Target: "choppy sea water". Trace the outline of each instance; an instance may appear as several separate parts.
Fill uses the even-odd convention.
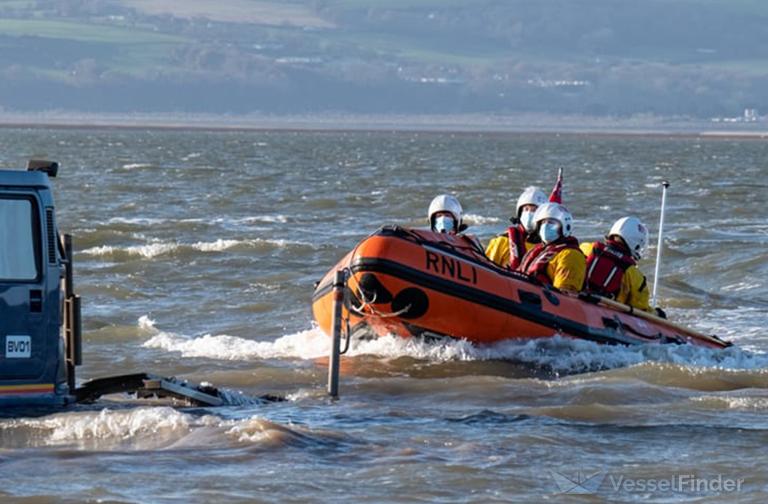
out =
[[[768,498],[768,334],[768,226],[764,217],[768,145],[760,140],[427,133],[250,132],[0,129],[0,167],[21,168],[28,157],[45,155],[63,164],[55,185],[60,227],[76,237],[76,288],[84,298],[84,365],[79,370],[79,380],[142,370],[214,383],[241,400],[224,408],[175,409],[150,404],[135,409],[116,399],[93,408],[0,419],[0,501],[5,502],[299,502],[312,501],[503,502],[576,501],[763,502]],[[671,319],[736,342],[737,347],[719,351],[677,346],[622,349],[566,340],[476,347],[465,342],[426,342],[387,338],[358,344],[342,362],[341,400],[331,403],[324,393],[329,342],[311,322],[310,299],[313,283],[360,239],[383,224],[424,225],[427,203],[439,192],[458,194],[475,233],[484,241],[502,230],[518,193],[530,183],[550,188],[560,165],[566,169],[565,202],[574,213],[576,236],[594,240],[617,218],[632,212],[657,229],[661,180],[670,179],[661,297]],[[259,405],[246,399],[265,393],[285,394],[287,402]],[[653,261],[644,261],[642,268],[652,274]]]

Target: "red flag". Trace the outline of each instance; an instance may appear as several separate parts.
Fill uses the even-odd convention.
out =
[[[553,202],[555,203],[562,204],[562,195],[563,173],[563,169],[559,168],[557,181],[549,197],[549,202]]]

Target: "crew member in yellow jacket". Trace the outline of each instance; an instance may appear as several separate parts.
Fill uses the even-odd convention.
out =
[[[584,284],[586,266],[585,257],[579,248],[578,240],[572,236],[572,214],[561,204],[549,202],[540,206],[534,215],[534,219],[541,242],[526,253],[521,263],[519,270],[547,285],[551,285],[557,289],[577,292],[581,290]]]
[[[492,238],[485,250],[485,255],[492,261],[502,267],[506,267],[514,270],[518,269],[523,256],[540,241],[535,229],[534,215],[539,206],[547,202],[547,197],[541,189],[532,186],[525,189],[517,200],[515,216],[510,218],[511,225],[506,232]]]
[[[606,297],[641,310],[650,312],[649,291],[646,278],[636,265],[641,258],[648,240],[648,229],[637,217],[624,217],[615,223],[604,240],[592,243],[581,243],[581,250],[587,257],[586,263],[587,269],[584,290]]]

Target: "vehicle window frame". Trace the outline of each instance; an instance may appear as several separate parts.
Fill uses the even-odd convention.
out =
[[[13,278],[5,278],[0,275],[0,282],[7,284],[18,284],[39,283],[43,275],[42,252],[42,235],[40,209],[37,198],[31,195],[24,195],[4,194],[0,196],[0,201],[5,200],[22,200],[30,202],[31,222],[33,229],[32,236],[34,259],[36,274],[34,278],[27,278],[23,279]]]

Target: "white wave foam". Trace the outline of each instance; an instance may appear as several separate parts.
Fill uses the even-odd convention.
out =
[[[219,239],[214,242],[198,242],[190,246],[193,248],[205,252],[223,251],[241,244],[250,244],[250,241],[232,240]]]
[[[232,440],[239,444],[258,444],[279,442],[281,438],[289,438],[295,434],[293,430],[274,422],[258,419],[252,419],[238,422],[226,431],[226,435]]]
[[[257,229],[263,230],[271,228],[267,227],[256,226],[259,224],[278,224],[287,223],[289,219],[286,215],[276,214],[278,215],[260,215],[245,217],[234,218],[230,217],[220,217],[205,219],[196,219],[195,221],[211,224],[223,225],[225,227],[236,228],[245,227],[250,230]],[[180,222],[192,222],[189,220],[181,220]]]
[[[0,425],[0,434],[8,433],[12,445],[20,447],[56,446],[75,446],[86,449],[107,450],[116,448],[134,450],[183,449],[196,449],[202,446],[221,445],[227,442],[242,444],[264,443],[279,446],[289,443],[294,431],[290,428],[277,423],[255,417],[235,420],[230,420],[211,415],[190,415],[168,407],[141,407],[129,409],[93,411],[55,414],[41,419],[22,419]]]
[[[65,442],[73,440],[135,437],[141,435],[148,435],[155,436],[165,431],[188,431],[190,425],[188,416],[168,407],[160,408],[144,408],[123,412],[111,412],[106,409],[101,411],[95,418],[91,415],[82,415],[74,421],[60,422],[54,421],[57,425],[51,437],[52,442]]]
[[[210,222],[214,223],[223,222],[225,219],[215,219],[211,220],[200,218],[193,218],[177,219],[161,218],[139,217],[128,218],[124,217],[113,217],[108,220],[106,224],[118,224],[141,225],[152,226],[152,225],[185,223],[203,223]]]
[[[123,247],[103,245],[86,249],[79,253],[92,256],[105,257],[124,255],[130,257],[140,257],[149,259],[183,250],[195,250],[203,252],[219,252],[240,246],[251,247],[256,247],[265,245],[280,248],[296,245],[312,247],[309,243],[279,239],[267,239],[257,238],[246,240],[220,239],[210,242],[198,242],[190,244],[175,242],[168,242],[156,241],[148,244]]]
[[[501,222],[502,219],[495,217],[488,217],[475,214],[464,214],[464,221],[469,225],[478,225],[495,224]]]
[[[625,347],[603,346],[595,343],[558,336],[552,338],[524,341],[509,340],[490,345],[475,345],[465,340],[445,340],[437,342],[426,341],[419,338],[405,339],[393,336],[359,342],[350,350],[349,355],[375,355],[389,358],[408,357],[435,362],[465,361],[505,360],[526,363],[560,372],[572,372],[625,366],[644,361],[643,356]]]
[[[156,331],[155,324],[155,320],[150,319],[148,315],[142,315],[138,320],[138,325],[140,330],[147,331]]]
[[[178,244],[170,243],[153,243],[147,245],[123,247],[106,246],[98,246],[83,250],[82,254],[94,256],[113,256],[122,253],[132,256],[137,256],[147,258],[153,258],[173,251],[178,248]]]
[[[720,286],[720,289],[725,292],[732,292],[755,291],[763,287],[763,282],[756,280],[745,280],[734,283]]]
[[[242,220],[247,223],[288,223],[288,218],[286,215],[278,214],[276,215],[260,215],[248,217]]]
[[[128,170],[146,168],[152,167],[152,164],[148,163],[131,163],[127,164],[123,164],[122,168]]]
[[[108,219],[107,224],[117,224],[140,225],[154,225],[161,224],[168,221],[166,220],[168,219],[156,218],[137,217],[135,218],[116,217]]]
[[[510,340],[491,345],[475,345],[465,340],[448,340],[432,342],[417,338],[404,338],[389,336],[354,343],[348,352],[348,356],[372,355],[390,359],[405,357],[436,362],[488,360],[510,360],[565,373],[624,367],[648,361],[670,363],[707,368],[730,369],[759,369],[768,367],[768,354],[749,352],[736,347],[720,350],[716,350],[690,345],[646,345],[630,347],[601,345],[593,342],[572,339],[560,336],[523,342]],[[226,360],[273,359],[278,358],[311,359],[328,356],[330,349],[330,340],[318,327],[281,337],[272,342],[262,342],[226,335],[207,335],[191,338],[161,331],[143,344],[147,347],[182,353],[183,357],[199,357]]]
[[[189,338],[171,333],[160,331],[142,345],[148,348],[159,348],[167,351],[180,352],[183,357],[201,357],[224,360],[248,360],[256,358],[264,359],[289,358],[311,359],[328,355],[330,347],[328,338],[318,329],[311,329],[290,335],[284,336],[273,342],[262,342],[226,335],[206,335],[194,338]]]
[[[489,357],[515,360],[549,368],[559,372],[573,372],[624,367],[644,362],[660,362],[705,368],[728,369],[760,369],[768,366],[768,354],[749,352],[736,347],[720,350],[711,349],[692,345],[665,345],[651,344],[628,347],[602,345],[592,342],[561,337],[549,338],[549,339],[530,341],[524,344],[506,342],[490,347]]]
[[[33,446],[66,445],[74,445],[103,448],[117,446],[128,446],[138,449],[163,447],[188,434],[193,423],[216,421],[213,417],[197,419],[169,407],[141,408],[114,411],[107,409],[96,412],[63,413],[39,419],[24,419],[0,428],[18,430],[18,434],[11,437],[20,443]]]

